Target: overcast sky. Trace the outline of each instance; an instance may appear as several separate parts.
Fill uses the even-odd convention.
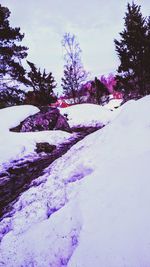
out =
[[[79,43],[82,50],[82,61],[86,70],[90,72],[92,77],[97,75],[108,74],[115,71],[118,65],[118,59],[115,50],[114,39],[119,37],[119,32],[123,30],[124,21],[123,19],[128,1],[124,0],[88,0],[25,0],[1,0],[1,4],[8,7],[11,12],[10,23],[14,26],[21,27],[21,32],[26,34],[23,43],[29,48],[28,55],[28,60],[34,63],[39,67],[44,68],[48,71],[51,71],[60,86],[60,79],[63,73],[63,53],[61,43],[62,37],[65,32],[74,33],[77,37]],[[143,15],[148,17],[150,14],[150,0],[138,0],[135,2],[141,6]]]

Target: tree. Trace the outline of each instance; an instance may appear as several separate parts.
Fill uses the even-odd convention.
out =
[[[14,105],[20,105],[24,103],[25,93],[25,92],[17,88],[18,89],[12,88],[11,89],[11,90],[7,88],[2,88],[4,89],[0,90],[0,108],[3,108]]]
[[[15,44],[17,43],[15,42],[21,42],[24,36],[25,35],[20,33],[20,28],[14,28],[10,27],[8,17],[9,19],[10,14],[10,10],[6,7],[2,7],[0,4],[0,81],[5,83],[16,80],[22,82],[24,81],[25,70],[21,64],[21,60],[25,58],[27,55],[27,48],[23,46]]]
[[[145,82],[146,86],[145,91],[146,94],[150,94],[150,16],[147,20],[147,27],[146,42],[145,55],[144,60],[145,76]]]
[[[46,75],[45,68],[42,74],[40,68],[38,70],[34,64],[28,61],[27,62],[30,67],[30,71],[28,73],[28,85],[32,87],[33,91],[29,91],[26,95],[25,103],[26,101],[26,103],[40,106],[50,104],[53,102],[55,102],[57,98],[56,97],[53,91],[56,86],[56,84],[51,72],[47,74]]]
[[[25,58],[27,55],[27,48],[23,46],[19,45],[17,45],[17,42],[21,42],[24,36],[25,35],[20,33],[20,28],[12,28],[9,23],[9,19],[10,13],[9,9],[7,7],[3,7],[0,3],[0,101],[5,99],[5,95],[7,100],[10,95],[13,96],[17,87],[14,82],[17,81],[17,83],[19,82],[24,83],[26,79],[25,78],[25,70],[21,64],[21,60]],[[17,94],[15,94],[15,99],[17,98]],[[6,105],[7,105],[9,101],[7,101]]]
[[[148,40],[148,26],[147,19],[143,17],[140,11],[141,7],[132,2],[132,6],[128,3],[127,7],[127,11],[125,14],[125,21],[124,26],[125,26],[124,30],[120,33],[121,39],[120,41],[114,40],[117,53],[119,57],[120,61],[120,65],[118,68],[118,75],[116,76],[117,80],[117,88],[124,92],[126,98],[138,98],[147,94],[147,81],[149,80],[150,76],[149,68],[150,64],[150,56],[148,59],[146,54],[149,54],[150,44]],[[147,68],[146,66],[147,63]]]
[[[73,103],[80,102],[80,95],[79,93],[81,86],[88,76],[88,74],[84,69],[81,60],[81,50],[74,34],[72,35],[69,33],[65,33],[63,37],[62,44],[63,47],[65,51],[64,61],[65,59],[64,72],[64,76],[62,79],[62,85],[64,93],[66,96],[71,98],[75,101]]]
[[[92,90],[92,94],[94,94],[94,98],[96,99],[96,103],[102,105],[108,102],[109,100],[109,94],[110,94],[106,86],[96,77],[95,77],[94,81],[91,82],[92,89],[95,89],[93,90]]]

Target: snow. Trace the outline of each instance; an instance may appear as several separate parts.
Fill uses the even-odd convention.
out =
[[[105,105],[104,106],[104,107],[110,110],[114,110],[119,107],[120,107],[121,104],[123,100],[121,99],[112,99]]]
[[[149,208],[150,198],[149,175],[150,143],[150,118],[148,115],[150,112],[150,95],[137,101],[130,101],[121,107],[111,122],[100,130],[90,135],[75,145],[63,156],[55,161],[39,179],[44,182],[32,187],[21,195],[14,205],[13,212],[1,221],[0,228],[0,232],[2,240],[0,247],[0,266],[15,267],[25,266],[48,267],[46,266],[59,267],[63,266],[70,267],[98,267],[102,266],[107,267],[140,267],[150,266],[150,215]]]
[[[0,156],[0,169],[8,168],[8,165],[14,161],[21,159],[22,160],[27,158],[34,158],[36,155],[35,151],[36,143],[41,142],[47,142],[50,144],[58,145],[64,142],[69,139],[72,135],[66,132],[60,131],[47,131],[28,133],[17,133],[9,132],[9,128],[10,129],[18,125],[28,116],[36,114],[40,110],[36,107],[31,105],[24,105],[20,106],[17,106],[5,108],[0,110],[0,123],[1,127],[0,132],[1,137],[0,142],[1,151]],[[75,126],[79,127],[86,126],[101,126],[107,123],[111,120],[113,116],[112,112],[107,110],[104,108],[97,105],[91,104],[82,104],[63,109],[61,109],[61,113],[68,113],[69,123],[71,127]]]
[[[1,150],[0,157],[0,169],[6,167],[8,167],[8,164],[14,161],[21,160],[29,158],[33,160],[34,157],[36,157],[36,153],[35,151],[36,147],[36,143],[45,142],[47,142],[52,145],[56,145],[56,146],[68,140],[71,136],[71,134],[59,130],[55,131],[50,131],[34,132],[26,133],[28,132],[22,133],[12,133],[6,134],[1,136],[0,143]]]
[[[47,142],[50,144],[58,145],[64,142],[70,138],[71,134],[59,130],[57,131],[30,132],[20,133],[9,132],[9,129],[18,125],[26,118],[31,115],[35,114],[40,111],[37,107],[29,105],[25,105],[21,106],[17,106],[5,108],[0,110],[0,123],[1,127],[0,132],[0,170],[2,170],[9,167],[7,166],[14,161],[18,160],[22,160],[28,158],[32,159],[37,156],[35,151],[36,147],[36,143],[43,142]]]
[[[75,105],[65,108],[60,108],[60,111],[62,115],[67,114],[68,122],[70,126],[70,127],[74,127],[91,126],[96,127],[105,125],[111,121],[114,115],[111,111],[102,106],[94,104],[90,104],[84,103],[86,104],[79,104]]]
[[[21,121],[22,121],[26,118],[31,115],[33,115],[39,112],[39,110],[37,107],[30,105],[21,105],[19,106],[15,106],[9,107],[2,109],[0,109],[0,124],[1,126],[0,133],[8,130],[19,125]]]
[[[20,236],[18,236],[18,242],[16,242],[17,234],[15,235],[11,232],[8,234],[11,241],[10,247],[7,243],[7,241],[2,244],[2,249],[6,243],[7,249],[7,265],[6,262],[3,262],[3,258],[0,259],[0,266],[40,266],[42,267],[53,266],[66,266],[66,265],[74,250],[78,242],[78,238],[80,231],[79,217],[74,205],[73,206],[69,205],[60,211],[59,215],[56,214],[55,217],[51,217],[51,220],[44,220],[41,224],[37,224],[35,228],[33,224],[29,231],[24,233]],[[72,210],[74,210],[74,218],[72,218]],[[61,224],[63,220],[65,223]]]

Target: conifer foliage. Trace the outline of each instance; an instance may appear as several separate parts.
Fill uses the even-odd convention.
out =
[[[120,66],[118,67],[117,84],[117,88],[124,92],[125,98],[138,98],[147,94],[150,93],[150,20],[143,17],[141,11],[141,7],[132,2],[131,6],[128,2],[127,8],[127,12],[125,13],[125,17],[124,30],[120,34],[121,40],[115,40],[115,45],[120,61]]]
[[[17,45],[17,43],[22,41],[22,40],[24,36],[25,35],[20,33],[20,28],[12,28],[9,23],[9,19],[10,13],[9,9],[0,5],[0,79],[1,83],[5,81],[15,80],[22,82],[24,79],[25,71],[21,63],[21,60],[25,58],[27,55],[27,48],[23,46],[19,45]]]
[[[57,98],[56,97],[54,94],[54,91],[53,91],[56,86],[56,84],[51,72],[47,74],[45,70],[45,68],[43,72],[41,72],[40,67],[38,70],[35,65],[35,64],[32,63],[28,61],[27,62],[30,67],[30,71],[28,73],[28,84],[31,88],[32,86],[33,91],[29,91],[26,95],[26,99],[25,101],[26,103],[35,105],[40,106],[50,104],[53,102],[55,102]]]
[[[27,48],[24,46],[18,45],[17,43],[22,41],[22,40],[24,36],[25,35],[20,33],[20,28],[12,28],[9,23],[9,19],[10,13],[9,9],[7,7],[3,7],[0,3],[0,108],[14,104],[18,104],[22,102],[23,91],[19,90],[21,89],[17,90],[19,83],[25,83],[26,79],[25,76],[25,72],[26,72],[21,63],[22,59],[24,59],[27,55]]]
[[[84,69],[83,65],[81,61],[81,52],[82,52],[78,43],[75,34],[65,33],[63,37],[62,44],[63,47],[65,51],[64,61],[65,59],[64,72],[64,76],[62,79],[62,85],[65,96],[69,97],[73,99],[74,103],[79,103],[80,101],[80,94],[79,92],[83,83],[87,78],[88,74]]]
[[[91,82],[92,89],[92,93],[93,93],[95,100],[96,98],[96,103],[101,105],[106,104],[109,100],[109,92],[106,86],[96,77],[95,77],[94,81]]]

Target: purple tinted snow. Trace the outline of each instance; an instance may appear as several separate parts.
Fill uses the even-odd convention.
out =
[[[55,208],[48,208],[47,211],[47,218],[48,218],[54,213],[61,208],[57,208],[53,207]]]
[[[68,183],[75,182],[75,181],[83,179],[84,177],[92,173],[93,171],[93,169],[89,168],[85,168],[84,166],[83,170],[80,170],[80,172],[78,172],[73,175],[67,180],[66,185]]]
[[[72,246],[74,246],[78,245],[78,240],[76,235],[73,235],[72,238]]]

